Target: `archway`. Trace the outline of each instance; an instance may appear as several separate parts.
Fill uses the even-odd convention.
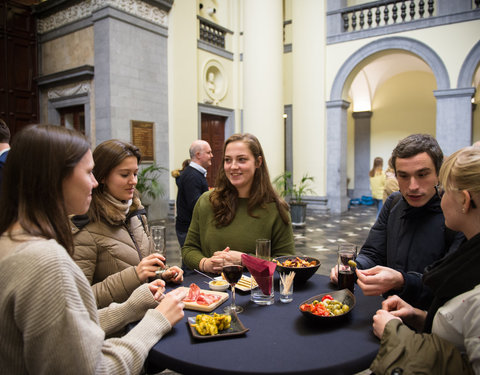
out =
[[[368,63],[368,59],[382,51],[399,50],[414,54],[424,61],[432,69],[437,85],[437,91],[448,90],[450,86],[450,80],[444,64],[437,54],[428,46],[414,39],[399,37],[392,37],[378,40],[370,43],[361,48],[346,60],[339,70],[332,85],[330,100],[326,103],[327,119],[327,190],[328,204],[331,211],[335,213],[346,211],[348,203],[348,198],[346,193],[347,165],[346,159],[347,149],[347,110],[350,104],[347,96],[348,90],[359,68],[363,65]]]

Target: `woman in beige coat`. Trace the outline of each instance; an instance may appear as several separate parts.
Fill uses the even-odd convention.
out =
[[[99,308],[108,306],[111,302],[124,302],[136,288],[156,275],[156,271],[165,268],[165,258],[156,252],[152,254],[153,244],[147,222],[146,213],[135,187],[137,183],[138,164],[141,157],[137,146],[118,140],[109,140],[98,145],[93,154],[95,165],[93,172],[100,185],[93,191],[92,202],[87,215],[72,217],[75,250],[74,259],[90,281]],[[161,276],[164,280],[179,283],[183,282],[183,271],[177,266],[166,269]]]

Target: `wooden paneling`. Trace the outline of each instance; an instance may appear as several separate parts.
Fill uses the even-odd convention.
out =
[[[35,79],[37,75],[37,45],[35,29],[35,20],[31,13],[30,6],[11,1],[3,1],[0,6],[0,117],[6,121],[13,135],[24,126],[38,121],[38,94]]]

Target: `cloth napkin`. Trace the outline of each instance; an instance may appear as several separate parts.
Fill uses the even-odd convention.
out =
[[[277,263],[273,262],[264,260],[248,254],[242,254],[241,257],[243,266],[246,266],[252,276],[253,276],[259,287],[265,295],[270,295],[272,286],[272,276],[275,271]]]

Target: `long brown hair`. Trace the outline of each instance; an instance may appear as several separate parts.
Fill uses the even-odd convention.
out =
[[[383,159],[380,157],[375,157],[373,164],[373,166],[369,173],[370,178],[371,177],[374,177],[377,173],[381,173],[383,166]]]
[[[121,164],[125,158],[132,156],[136,157],[139,164],[141,160],[141,155],[138,147],[127,142],[116,139],[112,139],[103,142],[96,147],[93,153],[93,157],[95,165],[93,171],[94,176],[98,182],[99,186],[92,191],[92,200],[88,214],[91,221],[99,221],[103,212],[99,206],[101,204],[105,204],[105,201],[101,198],[105,193],[105,186],[104,182],[114,168]]]
[[[234,134],[226,140],[223,149],[223,159],[225,156],[225,152],[227,145],[233,142],[241,141],[246,144],[253,155],[256,163],[261,160],[260,166],[255,171],[248,201],[247,211],[250,216],[255,217],[253,210],[260,207],[265,207],[266,203],[276,202],[275,203],[281,217],[285,224],[289,224],[288,206],[286,202],[279,196],[272,186],[264,153],[259,141],[254,135],[247,133],[243,134]],[[210,196],[210,201],[212,205],[217,227],[222,227],[227,226],[231,223],[235,216],[238,203],[238,191],[230,182],[225,173],[224,166],[222,162],[218,171],[214,189]]]
[[[67,213],[63,197],[63,181],[72,174],[75,167],[91,147],[85,136],[76,131],[53,125],[31,125],[21,130],[15,137],[4,170],[2,191],[0,197],[0,234],[5,232],[17,221],[25,231],[31,235],[55,240],[67,250],[69,254],[73,254],[73,241]]]

